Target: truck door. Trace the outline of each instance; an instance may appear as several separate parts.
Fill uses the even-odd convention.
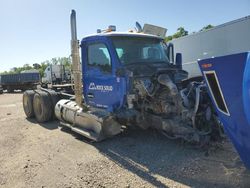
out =
[[[109,111],[113,111],[113,109],[118,107],[122,105],[124,99],[126,83],[125,82],[125,78],[117,77],[115,73],[115,64],[116,62],[114,52],[107,41],[103,40],[99,40],[97,41],[89,41],[82,45],[83,49],[83,75],[84,95],[86,103],[92,106],[108,109]]]

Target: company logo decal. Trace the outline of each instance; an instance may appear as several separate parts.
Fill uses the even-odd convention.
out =
[[[112,86],[104,85],[95,85],[95,83],[91,82],[89,86],[89,90],[96,90],[104,92],[108,92],[113,91],[113,87]]]

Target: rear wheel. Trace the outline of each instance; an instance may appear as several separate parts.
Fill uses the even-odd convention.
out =
[[[7,89],[8,94],[9,93],[13,93],[14,91],[14,89],[12,87],[8,86]]]
[[[33,103],[34,113],[37,121],[41,123],[44,122],[51,120],[53,113],[53,108],[50,97],[47,92],[39,91],[34,95]]]
[[[23,95],[23,108],[25,113],[28,119],[29,118],[35,117],[34,116],[33,101],[34,95],[36,93],[32,90],[28,90],[24,92]]]
[[[49,94],[52,104],[52,119],[54,119],[55,121],[56,117],[54,111],[55,106],[60,99],[60,98],[57,93],[58,92],[56,92],[52,90],[51,91],[50,89]]]

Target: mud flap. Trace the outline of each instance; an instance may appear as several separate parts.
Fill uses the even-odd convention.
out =
[[[250,52],[242,53],[219,57],[202,60],[198,62],[203,75],[205,79],[206,83],[209,88],[209,94],[212,99],[214,105],[219,116],[220,120],[223,124],[225,131],[231,140],[239,154],[246,167],[250,170]]]

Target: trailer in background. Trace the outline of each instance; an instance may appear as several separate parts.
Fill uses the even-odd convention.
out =
[[[44,76],[42,78],[42,85],[46,87],[47,87],[48,84],[60,84],[69,83],[71,80],[71,74],[70,70],[66,70],[64,65],[50,65],[45,69],[44,74]]]
[[[7,92],[12,92],[15,90],[21,90],[23,91],[29,89],[36,89],[37,86],[40,82],[40,74],[37,72],[27,72],[25,73],[9,74],[5,74],[0,76],[0,85],[1,85],[3,90],[7,90]]]
[[[214,57],[227,55],[250,51],[250,15],[242,18],[220,25],[208,30],[192,34],[170,41],[174,45],[175,53],[182,53],[183,67],[189,74],[189,78],[201,76],[201,72],[198,65],[197,60],[200,59],[200,60],[209,58]]]

